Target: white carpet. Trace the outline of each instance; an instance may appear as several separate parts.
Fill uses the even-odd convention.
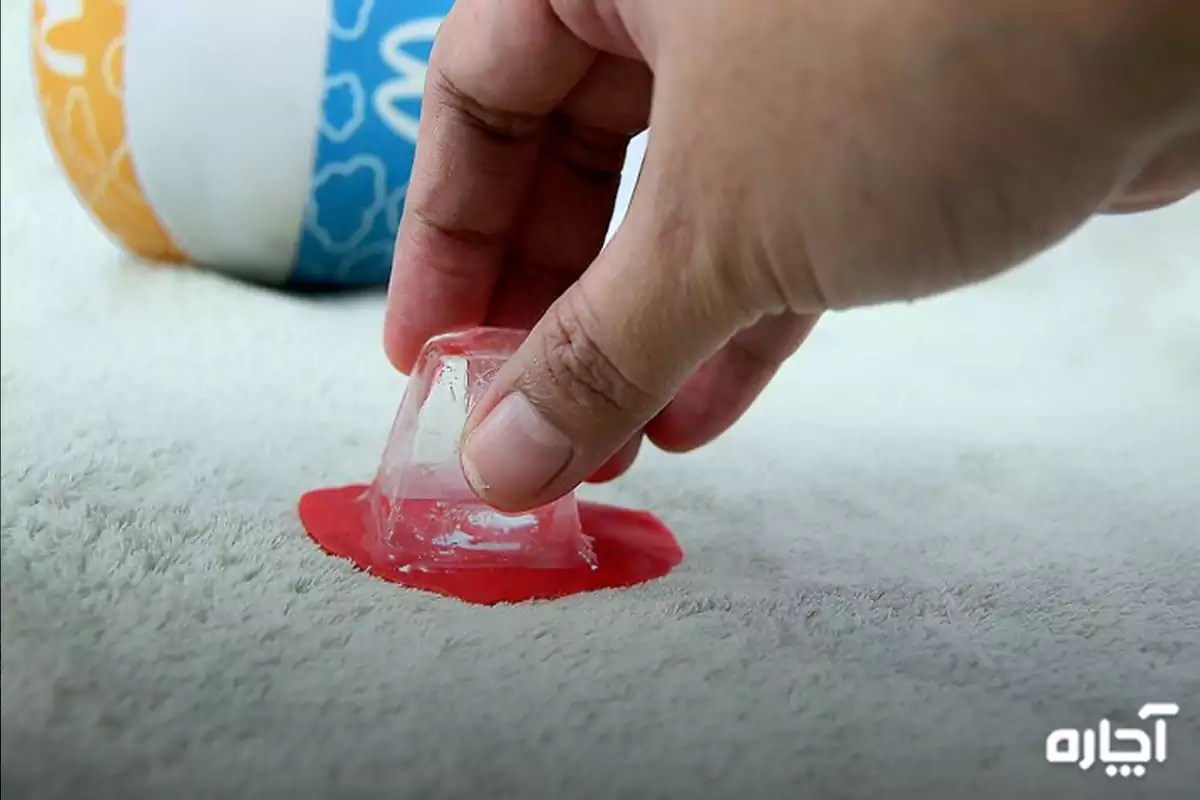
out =
[[[381,296],[307,300],[250,288],[209,274],[151,269],[121,256],[78,208],[43,143],[28,84],[25,8],[5,0],[3,24],[2,478],[3,576],[2,754],[4,798],[661,797],[665,798],[1181,796],[1200,774],[1200,200],[1154,216],[1096,222],[1057,250],[1007,278],[939,300],[829,317],[741,426],[714,446],[683,458],[647,453],[626,480],[585,494],[658,512],[679,533],[689,560],[664,581],[542,605],[483,608],[398,589],[323,556],[300,530],[293,508],[304,489],[369,478],[403,388],[380,352]],[[1183,711],[1169,726],[1169,759],[1136,782],[1044,763],[1044,739],[1053,728],[1129,722],[1145,701],[1177,701]]]

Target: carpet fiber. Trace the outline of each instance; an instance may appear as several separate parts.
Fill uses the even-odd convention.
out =
[[[78,208],[43,143],[30,92],[25,4],[5,1],[3,22],[2,481],[3,577],[2,754],[5,798],[272,797],[570,798],[995,797],[1179,797],[1200,779],[1200,210],[1197,200],[1158,215],[1098,221],[1028,267],[986,285],[921,303],[835,315],[827,319],[740,426],[713,446],[684,457],[647,452],[627,478],[584,496],[654,510],[677,531],[688,558],[673,575],[648,585],[545,604],[483,608],[396,588],[322,555],[299,527],[294,504],[304,489],[370,478],[403,388],[379,348],[383,296],[291,297],[199,272],[153,268],[123,257]],[[1169,723],[1169,758],[1138,781],[1044,762],[1044,740],[1053,728],[1133,723],[1147,701],[1179,702],[1181,714]]]

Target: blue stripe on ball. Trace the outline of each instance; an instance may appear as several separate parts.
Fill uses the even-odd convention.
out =
[[[332,0],[323,109],[301,238],[290,282],[296,284],[332,286],[378,285],[386,282],[390,269],[394,239],[412,166],[425,70],[436,28],[452,4],[451,0]]]

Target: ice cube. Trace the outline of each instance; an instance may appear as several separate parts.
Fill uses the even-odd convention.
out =
[[[526,331],[495,328],[479,328],[469,331],[438,336],[426,343],[409,382],[370,493],[368,530],[376,536],[373,549],[388,560],[420,569],[520,567],[551,569],[574,568],[595,562],[590,540],[582,531],[575,494],[523,514],[505,514],[486,505],[472,492],[462,472],[458,445],[466,420],[502,365],[524,341]]]

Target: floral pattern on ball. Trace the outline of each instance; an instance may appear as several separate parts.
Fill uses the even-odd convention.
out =
[[[434,36],[451,3],[447,0],[409,0],[385,3],[374,0],[333,0],[322,114],[309,199],[293,283],[324,285],[369,285],[385,283],[390,272],[392,251],[414,157],[422,90]]]
[[[81,200],[98,222],[132,252],[146,258],[168,262],[181,262],[185,257],[148,204],[140,185],[126,137],[123,69],[125,4],[116,0],[39,0],[33,4],[33,63],[46,133],[63,169]]]

